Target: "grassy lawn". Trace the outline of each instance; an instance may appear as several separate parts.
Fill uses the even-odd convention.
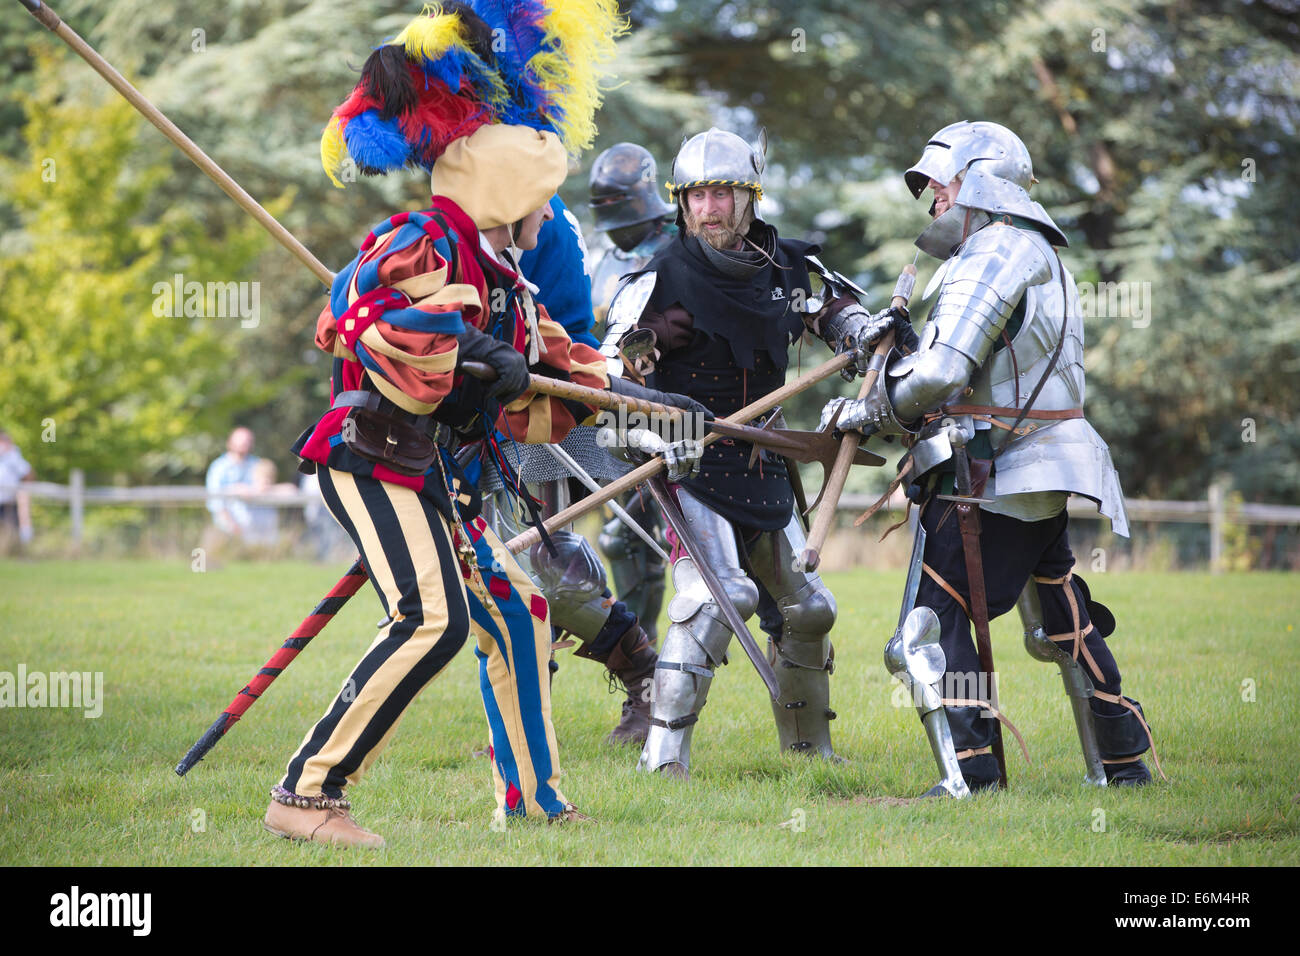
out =
[[[0,864],[43,865],[430,864],[892,864],[1271,865],[1300,863],[1300,653],[1300,582],[1294,575],[1091,574],[1092,593],[1115,611],[1120,626],[1111,639],[1129,694],[1144,703],[1169,780],[1136,792],[1098,792],[1082,786],[1082,762],[1056,667],[1035,662],[1022,650],[1015,613],[993,624],[1003,707],[1025,736],[1033,763],[1027,767],[1008,737],[1010,791],[964,801],[901,802],[933,784],[935,769],[913,709],[899,706],[880,654],[897,616],[902,572],[843,572],[826,576],[840,604],[832,695],[836,747],[851,762],[837,767],[778,754],[769,705],[760,681],[733,643],[733,662],[718,676],[694,738],[694,778],[688,785],[635,773],[636,749],[615,750],[601,742],[619,711],[598,666],[563,652],[553,692],[566,795],[599,823],[562,829],[524,822],[493,830],[490,768],[478,752],[488,743],[473,653],[467,648],[409,710],[384,755],[352,795],[360,823],[385,835],[389,847],[376,853],[291,844],[261,830],[269,786],[371,638],[380,609],[371,589],[363,590],[206,759],[182,779],[171,772],[180,757],[344,569],[297,563],[232,564],[197,574],[180,562],[0,562],[0,672],[102,671],[104,713],[94,720],[72,709],[0,709]]]

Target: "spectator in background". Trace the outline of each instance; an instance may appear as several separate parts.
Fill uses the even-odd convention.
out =
[[[260,459],[251,454],[254,443],[254,433],[247,427],[238,427],[232,431],[227,441],[227,451],[212,462],[207,471],[206,486],[209,493],[224,492],[254,492],[254,468]],[[228,498],[210,498],[207,505],[217,529],[227,535],[242,538],[248,531],[251,521],[250,509],[246,503]]]
[[[21,489],[21,483],[34,480],[34,473],[30,464],[26,461],[8,433],[0,429],[0,545],[16,533],[24,544],[32,539],[32,527],[30,517],[30,502],[27,493]]]
[[[302,475],[299,481],[299,490],[310,497],[302,506],[306,528],[305,540],[313,550],[315,560],[324,561],[332,557],[343,558],[356,551],[351,540],[327,509],[321,496],[318,476],[314,473]]]
[[[279,506],[267,503],[247,503],[249,522],[244,536],[248,543],[265,546],[276,545],[279,537]],[[275,464],[267,458],[256,459],[252,469],[252,494],[261,496],[272,495],[296,495],[297,487],[291,483],[276,482],[277,474]]]

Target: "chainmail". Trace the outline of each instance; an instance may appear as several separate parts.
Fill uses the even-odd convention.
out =
[[[712,265],[725,274],[743,280],[754,278],[769,260],[763,252],[744,246],[741,250],[718,250],[705,241],[697,238],[698,245]]]
[[[632,466],[616,458],[596,442],[597,427],[577,426],[558,444],[594,478],[600,481],[611,481],[630,471]],[[505,459],[526,482],[535,483],[570,477],[570,471],[541,445],[502,441],[499,446]],[[503,488],[497,468],[485,464],[478,487],[485,495]]]

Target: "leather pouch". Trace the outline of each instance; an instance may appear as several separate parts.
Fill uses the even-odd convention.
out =
[[[424,475],[432,464],[436,453],[436,446],[430,436],[407,422],[386,416],[377,411],[361,407],[353,407],[344,421],[342,431],[344,443],[351,451],[368,460],[385,466],[398,473],[415,476]]]

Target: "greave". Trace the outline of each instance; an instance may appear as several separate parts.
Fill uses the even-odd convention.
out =
[[[1037,590],[1037,584],[1031,577],[1022,593],[1017,606],[1024,625],[1024,641],[1027,652],[1037,660],[1056,663],[1060,670],[1066,693],[1070,700],[1073,715],[1085,763],[1085,783],[1102,787],[1107,786],[1107,779],[1090,701],[1094,694],[1092,682],[1078,661],[1048,638],[1043,623],[1043,617]]]
[[[946,657],[939,643],[940,623],[932,608],[922,607],[912,610],[886,646],[884,660],[887,670],[902,682],[909,692],[920,717],[941,777],[940,782],[924,795],[929,796],[947,795],[957,798],[969,797],[970,793],[960,768],[948,718],[938,686],[947,666]]]
[[[723,663],[732,632],[691,558],[683,556],[672,567],[674,594],[667,611],[671,624],[665,636],[655,674],[651,726],[637,768],[652,771],[673,763],[689,769],[689,752],[692,730],[706,699],[713,673]],[[732,526],[681,490],[678,500],[707,561],[742,618],[750,618],[758,604],[758,587],[740,569],[739,554]]]

